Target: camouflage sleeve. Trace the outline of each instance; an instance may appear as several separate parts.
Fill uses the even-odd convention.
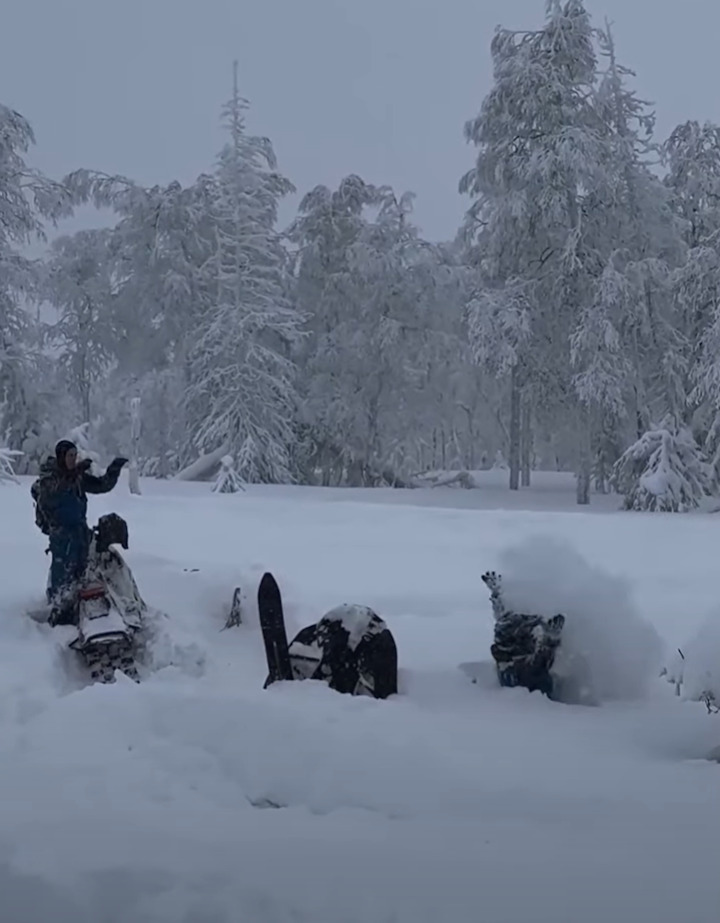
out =
[[[82,476],[83,489],[89,494],[103,494],[112,491],[118,482],[121,468],[111,464],[102,476],[97,476],[84,472]]]

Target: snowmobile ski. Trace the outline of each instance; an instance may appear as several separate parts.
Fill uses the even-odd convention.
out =
[[[277,681],[294,679],[290,658],[280,590],[272,573],[266,572],[261,579],[258,590],[258,603],[259,615],[269,673],[264,686],[265,688]]]

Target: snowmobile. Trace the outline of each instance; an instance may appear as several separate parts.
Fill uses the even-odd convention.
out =
[[[498,681],[504,687],[522,686],[532,692],[537,690],[552,700],[566,704],[592,706],[600,704],[593,690],[592,673],[589,662],[579,651],[567,648],[562,644],[566,617],[561,613],[549,618],[534,614],[517,613],[507,606],[502,594],[502,578],[494,572],[486,572],[481,578],[490,591],[492,608],[495,619],[494,639],[491,650]]]
[[[327,683],[330,688],[342,694],[361,695],[384,699],[397,693],[397,653],[395,643],[384,620],[368,607],[354,604],[343,604],[327,612],[317,623],[307,626],[298,633],[289,645],[289,655],[294,679],[318,679]]]
[[[117,669],[135,681],[139,681],[135,659],[137,639],[147,608],[139,592],[132,573],[116,546],[128,549],[128,529],[126,521],[116,513],[101,516],[96,526],[91,530],[88,560],[80,585],[72,590],[72,596],[54,600],[51,609],[49,622],[52,626],[58,623],[57,615],[71,610],[71,623],[77,628],[77,637],[69,644],[70,648],[78,652],[89,669],[93,680],[105,683],[114,682]]]
[[[280,590],[272,574],[266,572],[261,581],[258,592],[258,607],[269,672],[264,688],[279,680],[320,680],[341,694],[363,695],[381,699],[397,694],[397,650],[395,641],[385,621],[367,606],[345,604],[328,611],[317,623],[305,626],[288,645]]]
[[[503,598],[501,577],[494,572],[486,572],[481,578],[490,591],[492,608],[495,619],[494,641],[491,647],[491,654],[496,665],[498,680],[503,687],[526,687],[530,692],[539,691],[551,699],[555,697],[555,679],[553,675],[553,667],[557,651],[560,645],[565,618],[561,613],[549,619],[538,615],[516,613],[507,607]]]

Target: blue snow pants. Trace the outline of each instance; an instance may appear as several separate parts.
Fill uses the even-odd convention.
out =
[[[69,528],[61,529],[52,532],[49,538],[49,545],[52,558],[50,572],[50,578],[47,591],[48,602],[52,603],[57,597],[65,591],[71,590],[80,580],[84,573],[88,557],[90,533],[86,525],[81,524]]]

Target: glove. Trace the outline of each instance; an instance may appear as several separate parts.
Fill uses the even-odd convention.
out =
[[[115,457],[109,466],[108,465],[109,469],[115,469],[119,470],[123,467],[128,463],[128,459],[123,457]]]
[[[88,471],[92,466],[93,463],[91,458],[85,458],[77,463],[76,468],[80,473],[84,473]]]

